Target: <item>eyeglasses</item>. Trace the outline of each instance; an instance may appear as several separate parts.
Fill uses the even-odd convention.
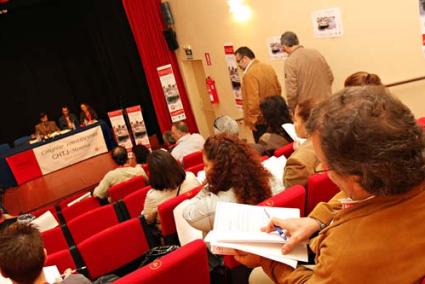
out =
[[[236,61],[238,65],[242,60],[244,57],[245,56],[241,56],[238,60],[236,57]]]

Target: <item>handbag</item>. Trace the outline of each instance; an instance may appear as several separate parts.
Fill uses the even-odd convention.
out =
[[[139,266],[140,267],[144,266],[165,255],[178,249],[180,247],[176,245],[166,245],[164,246],[159,246],[155,247],[148,251],[142,260]]]

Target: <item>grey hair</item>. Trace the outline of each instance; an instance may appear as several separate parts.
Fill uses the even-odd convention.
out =
[[[294,32],[288,31],[286,31],[286,32],[282,34],[281,39],[281,45],[283,46],[291,47],[295,45],[299,45],[299,41],[297,36]]]
[[[229,134],[238,135],[239,133],[239,127],[237,122],[232,118],[229,116],[225,115],[219,117],[215,119],[214,124],[214,133],[216,134],[225,133]]]

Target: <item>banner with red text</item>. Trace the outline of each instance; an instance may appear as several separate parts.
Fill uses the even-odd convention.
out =
[[[141,144],[145,146],[150,149],[151,148],[148,135],[146,129],[145,123],[143,118],[142,113],[141,107],[139,105],[135,106],[126,108],[127,115],[130,123],[134,139],[136,144]]]
[[[165,96],[168,108],[171,118],[172,122],[180,121],[186,119],[186,117],[183,106],[177,86],[172,67],[169,63],[168,65],[161,66],[157,68],[164,95]]]
[[[43,175],[74,164],[94,156],[104,153],[108,151],[104,138],[101,127],[97,125],[97,127],[58,140],[33,149],[33,151],[39,167]]]
[[[421,34],[422,40],[422,47],[423,55],[425,55],[425,0],[419,0],[420,21],[421,26],[421,30],[422,36]]]
[[[225,57],[227,65],[227,67],[230,79],[232,86],[232,90],[234,95],[235,101],[236,106],[238,110],[242,111],[242,101],[241,84],[241,80],[238,71],[238,66],[234,53],[234,49],[232,44],[225,44],[224,47]]]
[[[122,110],[118,110],[114,111],[108,112],[108,116],[110,120],[112,127],[114,133],[116,138],[117,144],[124,147],[128,149],[132,148],[132,144],[127,126],[126,125]]]

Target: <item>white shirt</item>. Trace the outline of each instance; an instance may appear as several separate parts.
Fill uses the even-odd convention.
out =
[[[146,180],[147,176],[145,172],[142,167],[133,167],[129,166],[127,167],[119,167],[115,169],[108,172],[100,182],[93,192],[93,196],[95,196],[102,199],[108,197],[108,189],[114,185],[127,180],[134,177],[139,176],[143,176]]]
[[[172,156],[177,160],[181,162],[182,162],[184,156],[185,156],[194,152],[202,150],[205,141],[204,138],[199,134],[196,133],[192,134],[187,134],[183,136],[176,142],[177,144],[173,149],[171,153]]]

